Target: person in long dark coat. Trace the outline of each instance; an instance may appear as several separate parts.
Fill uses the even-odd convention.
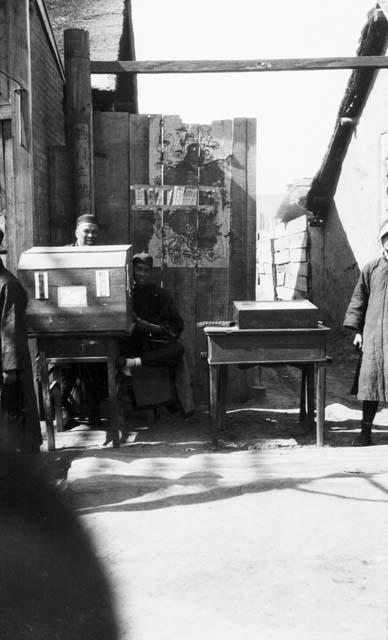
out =
[[[39,416],[34,388],[31,361],[28,346],[25,312],[27,304],[27,294],[15,276],[5,268],[0,258],[0,331],[1,351],[0,408],[0,446],[24,453],[38,453],[42,441]],[[5,235],[0,229],[0,245]],[[5,249],[0,249],[0,253],[6,253]]]
[[[380,228],[379,237],[381,241],[383,252],[382,256],[367,263],[363,268],[349,304],[344,321],[344,327],[349,328],[355,331],[353,343],[357,349],[362,351],[361,365],[359,371],[357,399],[362,400],[362,414],[361,431],[353,443],[354,446],[367,446],[372,444],[372,426],[379,404],[388,402],[388,220],[384,220]]]

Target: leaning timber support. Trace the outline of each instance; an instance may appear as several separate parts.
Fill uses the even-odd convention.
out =
[[[71,172],[73,214],[74,219],[81,215],[94,213],[93,158],[92,100],[90,69],[89,37],[88,32],[80,29],[67,29],[64,33],[66,92],[66,114],[69,156]]]

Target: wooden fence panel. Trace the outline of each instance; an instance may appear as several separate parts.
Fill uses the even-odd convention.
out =
[[[182,338],[194,377],[197,398],[207,398],[206,364],[200,357],[200,352],[206,350],[206,343],[202,329],[196,329],[197,322],[209,320],[225,320],[231,317],[233,300],[247,298],[255,285],[255,192],[251,193],[255,182],[253,157],[255,142],[253,124],[242,119],[236,120],[216,121],[209,125],[184,124],[179,116],[143,116],[131,115],[129,127],[130,153],[130,238],[135,251],[146,250],[153,256],[156,276],[172,294],[185,322],[185,328]],[[234,225],[237,241],[233,247],[236,272],[233,276],[230,248],[231,217]],[[232,374],[241,392],[241,375]],[[251,257],[253,268],[247,263],[247,251]],[[251,190],[249,203],[247,192],[248,182]],[[252,175],[246,177],[249,166]]]
[[[129,207],[129,118],[127,113],[95,112],[94,117],[94,153],[95,175],[95,213],[101,228],[100,234],[105,244],[125,244],[129,239],[128,211]]]
[[[197,277],[196,266],[198,259],[198,210],[197,206],[198,201],[199,167],[199,136],[198,125],[185,125],[178,116],[165,116],[163,120],[163,180],[165,185],[173,185],[171,207],[163,210],[163,283],[171,293],[184,319],[184,330],[182,337],[189,366],[194,373],[194,379],[198,379],[196,363],[197,359],[195,340],[196,329]],[[195,199],[192,205],[184,206],[186,195],[191,194]]]
[[[49,148],[49,171],[50,193],[50,243],[55,246],[70,244],[74,241],[74,229],[71,223],[73,217],[72,213],[71,182],[68,151],[65,146],[53,146]]]
[[[9,22],[8,14],[9,0],[0,0],[0,69],[7,72],[9,68],[8,53],[8,48],[9,44],[8,39],[8,20]],[[9,92],[9,79],[4,74],[0,74],[0,104],[6,104],[10,101]]]
[[[162,246],[162,218],[161,213],[156,207],[154,186],[161,184],[162,176],[161,149],[161,115],[131,115],[129,117],[129,158],[130,196],[129,219],[130,241],[133,245],[134,253],[144,251],[148,252],[154,257],[154,279],[159,285],[161,280]]]

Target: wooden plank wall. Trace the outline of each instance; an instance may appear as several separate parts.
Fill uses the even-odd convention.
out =
[[[255,299],[256,208],[255,191],[255,121],[243,119],[216,121],[208,125],[185,124],[179,116],[135,115],[124,113],[99,112],[94,114],[94,150],[96,214],[101,225],[103,242],[107,244],[132,242],[135,251],[149,251],[154,257],[154,278],[171,292],[185,321],[185,329],[182,337],[190,367],[194,373],[196,398],[207,398],[207,365],[199,355],[207,349],[202,329],[195,327],[198,322],[209,320],[224,320],[232,318],[232,300]],[[168,185],[188,185],[196,190],[198,200],[195,206],[167,206],[159,206],[154,202],[136,206],[135,188],[152,191],[155,199],[161,188],[168,189]],[[243,374],[233,375],[232,391],[236,387],[240,399],[248,394]],[[62,187],[57,179],[57,192],[53,195],[58,203]],[[197,154],[197,162],[190,163],[190,154]],[[58,217],[58,205],[54,205]]]
[[[8,47],[8,18],[9,0],[0,0],[0,69],[3,71],[9,72],[8,57],[7,53]],[[5,104],[9,102],[9,79],[4,75],[0,73],[0,104]]]
[[[109,244],[122,244],[128,241],[128,221],[129,199],[128,177],[129,155],[129,119],[127,113],[115,113],[95,112],[93,119],[94,141],[95,211],[100,227],[100,242],[105,242],[104,238],[109,239]]]
[[[214,195],[214,208],[203,206],[198,202],[198,207],[135,209],[132,193],[130,217],[130,240],[134,245],[134,251],[147,250],[154,256],[157,275],[172,294],[185,320],[185,330],[182,337],[191,369],[195,372],[196,397],[205,398],[207,393],[207,363],[199,355],[207,349],[202,329],[196,328],[197,322],[208,320],[225,320],[232,317],[232,303],[234,299],[255,299],[256,186],[255,181],[255,122],[243,119],[214,122],[210,125],[184,124],[178,116],[149,116],[148,121],[148,135],[145,116],[130,115],[130,186],[187,185],[204,188],[208,186]],[[190,165],[189,156],[198,153],[198,166]],[[230,233],[231,221],[234,225],[234,233]],[[239,384],[240,398],[243,385]],[[149,147],[147,167],[147,140]]]
[[[6,194],[6,177],[5,170],[4,139],[4,135],[3,131],[4,125],[3,121],[0,120],[0,229],[4,232],[5,227],[7,207]]]
[[[49,148],[49,172],[50,194],[50,241],[53,246],[60,246],[71,244],[74,240],[74,226],[70,223],[73,219],[72,202],[70,186],[70,182],[71,178],[69,166],[69,155],[66,147],[62,146],[53,146]]]

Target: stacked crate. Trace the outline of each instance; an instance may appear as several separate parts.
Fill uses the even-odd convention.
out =
[[[265,230],[261,230],[258,235],[256,246],[256,300],[273,300],[275,292],[273,256],[273,245],[272,232]]]
[[[273,243],[274,282],[276,298],[280,300],[291,300],[301,298],[308,298],[311,288],[309,262],[309,239],[308,232],[307,217],[304,215],[285,223],[279,223],[275,229]]]

